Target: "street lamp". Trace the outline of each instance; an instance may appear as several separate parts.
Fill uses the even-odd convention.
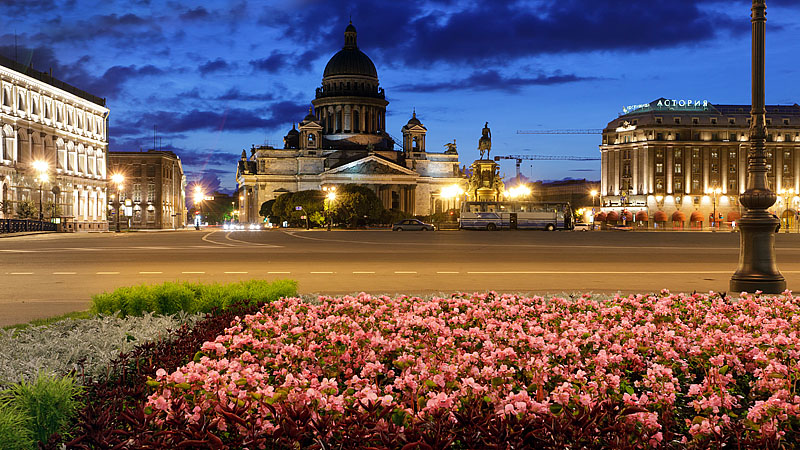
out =
[[[121,210],[121,203],[122,189],[124,181],[124,177],[121,173],[116,173],[111,176],[111,180],[116,186],[117,190],[117,194],[115,199],[116,217],[116,221],[115,232],[120,232],[120,220],[119,218]]]
[[[194,188],[193,202],[196,209],[196,216],[200,216],[195,219],[195,226],[196,230],[200,230],[200,224],[202,220],[202,215],[200,214],[201,210],[200,211],[201,203],[205,196],[202,186],[196,184]]]
[[[48,163],[46,161],[38,160],[34,161],[32,165],[37,174],[36,179],[39,183],[39,221],[43,221],[43,184],[49,180],[49,177],[47,172],[49,167]]]
[[[712,230],[714,230],[717,224],[716,205],[717,196],[723,191],[718,187],[714,187],[709,189],[707,188],[705,191],[706,195],[711,194],[713,201],[713,210],[711,224]]]
[[[766,210],[776,202],[776,194],[768,188],[765,154],[766,130],[765,107],[765,39],[766,5],[764,0],[753,0],[751,9],[752,43],[752,96],[750,138],[750,151],[748,159],[748,178],[747,189],[740,197],[740,202],[746,209],[740,221],[740,241],[739,266],[731,278],[729,287],[732,292],[750,292],[761,291],[768,294],[781,293],[786,289],[786,281],[777,268],[774,248],[775,230],[780,221],[774,217]]]
[[[596,229],[595,228],[595,216],[597,213],[595,209],[595,201],[598,195],[598,191],[595,189],[590,190],[590,194],[592,197],[592,207],[593,205],[592,212],[592,230]]]
[[[331,231],[331,221],[330,212],[332,204],[336,197],[335,190],[336,192],[336,186],[324,186],[322,191],[326,192],[326,197],[325,195],[327,206],[325,210],[326,211],[327,231]]]
[[[784,221],[783,217],[786,217],[784,225],[787,233],[789,233],[788,213],[789,205],[789,199],[793,196],[795,192],[793,188],[788,189],[782,188],[779,191],[779,192],[783,200],[784,206],[784,212],[782,215],[781,221]]]

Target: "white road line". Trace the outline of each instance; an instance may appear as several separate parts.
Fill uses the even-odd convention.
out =
[[[53,275],[74,275],[77,273],[75,272],[53,272]]]
[[[226,271],[225,274],[246,274],[249,272],[232,271]]]
[[[526,274],[546,274],[550,275],[567,274],[727,274],[732,272],[730,270],[720,271],[644,271],[630,271],[625,270],[621,271],[470,271],[465,273],[470,274]]]
[[[231,241],[245,244],[249,246],[258,246],[272,248],[283,248],[283,246],[281,246],[270,244],[264,244],[245,241],[240,240],[236,239],[230,237],[231,232],[228,232],[225,236],[226,239]]]
[[[292,272],[286,271],[269,271],[268,274],[289,274]]]
[[[95,274],[100,275],[115,275],[120,273],[118,272],[98,272]]]
[[[458,274],[461,272],[451,271],[438,271],[437,274]]]
[[[212,231],[207,233],[201,238],[201,240],[217,245],[221,245],[231,247],[235,247],[235,245],[226,243],[212,241],[208,239],[207,238],[216,231]]]
[[[13,272],[9,274],[12,275],[33,275],[33,272]]]
[[[335,272],[329,271],[312,271],[311,274],[332,274]]]
[[[181,273],[184,274],[205,274],[205,272],[195,271],[185,271]]]
[[[398,274],[417,274],[417,272],[415,271],[396,271],[393,273]]]
[[[356,274],[373,274],[376,272],[372,271],[354,271],[351,273]]]
[[[158,271],[140,271],[139,274],[161,274],[164,272]]]

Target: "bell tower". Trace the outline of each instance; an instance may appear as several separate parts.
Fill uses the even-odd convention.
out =
[[[417,119],[415,109],[412,114],[412,117],[402,129],[403,141],[403,150],[407,157],[412,156],[412,153],[425,153],[426,151],[425,139],[427,131],[426,127]]]

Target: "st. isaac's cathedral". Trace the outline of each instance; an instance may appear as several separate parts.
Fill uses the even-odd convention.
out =
[[[240,189],[240,222],[258,222],[260,205],[284,193],[306,190],[319,190],[345,184],[365,185],[372,188],[387,209],[394,208],[416,215],[426,215],[442,208],[442,203],[437,200],[443,188],[463,182],[455,143],[447,144],[447,150],[441,153],[426,150],[426,128],[414,113],[402,130],[402,146],[395,142],[385,129],[386,101],[384,90],[380,86],[375,66],[369,57],[358,48],[356,28],[350,23],[345,30],[343,48],[329,59],[323,74],[322,86],[318,87],[307,116],[284,137],[284,149],[275,149],[269,146],[253,147],[249,159],[244,151],[237,167],[237,179]]]

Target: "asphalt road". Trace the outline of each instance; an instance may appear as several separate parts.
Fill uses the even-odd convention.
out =
[[[195,230],[168,232],[45,234],[0,239],[0,326],[88,308],[91,295],[123,286],[176,280],[225,282],[255,278],[270,279],[289,278],[298,280],[301,293],[342,294],[359,292],[421,294],[481,291],[516,292],[544,294],[570,292],[653,292],[665,288],[674,291],[726,291],[738,257],[738,234],[726,232],[629,232],[457,231],[425,232],[290,230],[249,231]],[[800,286],[800,234],[781,235],[776,238],[777,263],[791,288]]]

